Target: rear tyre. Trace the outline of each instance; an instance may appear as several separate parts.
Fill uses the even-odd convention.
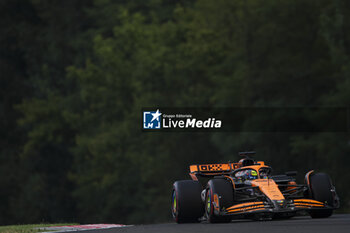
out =
[[[174,219],[177,223],[183,223],[198,222],[200,217],[202,217],[204,213],[204,205],[201,199],[201,194],[202,188],[201,184],[197,181],[189,180],[183,180],[181,181],[177,181],[173,184],[172,197],[172,215]]]
[[[330,178],[327,174],[323,173],[319,173],[312,175],[310,178],[310,187],[312,198],[318,201],[323,202],[327,205],[331,207],[333,207],[334,203],[334,199],[333,194],[331,191],[332,187],[332,184]],[[319,210],[312,210],[309,212],[311,217],[314,218],[324,218],[328,217],[332,215],[333,211],[332,209],[324,209]]]
[[[231,221],[231,216],[221,216],[215,215],[214,208],[214,194],[217,194],[219,198],[219,206],[221,210],[223,207],[227,208],[233,205],[234,199],[234,192],[232,183],[224,179],[213,179],[208,182],[208,183],[205,202],[205,213],[207,218],[210,223],[226,223]]]

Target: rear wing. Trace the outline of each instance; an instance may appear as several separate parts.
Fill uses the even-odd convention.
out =
[[[197,176],[206,177],[212,177],[220,175],[227,175],[231,173],[233,171],[239,168],[243,167],[242,163],[225,163],[221,164],[209,164],[191,165],[190,168],[190,172],[189,174],[193,180],[198,180]],[[255,163],[258,165],[264,165],[264,161],[259,161]]]

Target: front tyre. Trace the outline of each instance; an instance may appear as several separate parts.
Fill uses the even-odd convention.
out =
[[[213,179],[208,182],[208,183],[205,202],[205,213],[207,218],[210,223],[226,223],[231,221],[231,216],[219,216],[215,214],[214,207],[215,209],[214,202],[214,195],[217,194],[219,198],[219,208],[222,209],[223,207],[227,208],[233,205],[234,199],[234,192],[232,183],[227,180],[223,179]]]
[[[174,219],[177,223],[181,223],[198,222],[200,217],[202,217],[204,213],[204,206],[201,197],[202,186],[198,181],[188,180],[183,180],[181,181],[177,181],[173,184],[172,197],[172,215]]]
[[[315,200],[322,202],[331,207],[334,207],[334,197],[332,191],[331,191],[333,187],[330,178],[327,174],[323,173],[316,173],[318,174],[313,174],[310,178],[310,187],[312,198]],[[314,218],[325,218],[331,216],[333,212],[333,209],[321,209],[319,210],[312,210],[309,212],[311,217]]]

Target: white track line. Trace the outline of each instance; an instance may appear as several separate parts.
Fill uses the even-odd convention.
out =
[[[50,233],[54,232],[57,233],[70,232],[88,230],[105,229],[116,228],[125,227],[129,227],[133,225],[114,224],[89,224],[85,225],[78,225],[66,226],[62,226],[42,227],[37,229],[44,230],[49,230],[46,232],[41,232],[44,233]]]

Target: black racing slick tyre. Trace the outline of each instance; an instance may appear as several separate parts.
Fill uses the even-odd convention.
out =
[[[331,180],[329,176],[327,174],[323,173],[316,173],[318,174],[313,174],[310,178],[310,186],[311,194],[313,199],[324,203],[331,207],[333,207],[334,201],[333,193],[331,192],[332,186]],[[325,218],[331,216],[333,212],[333,209],[322,209],[318,210],[310,210],[310,216],[313,218]]]
[[[202,188],[201,184],[197,181],[189,180],[184,180],[180,181],[176,181],[173,185],[172,196],[172,215],[174,219],[177,223],[183,223],[198,222],[200,217],[204,216],[204,205],[201,199],[201,194]]]
[[[215,214],[214,207],[215,209],[214,202],[214,195],[216,194],[218,195],[219,207],[221,210],[223,207],[227,208],[233,205],[234,199],[234,193],[233,186],[231,182],[225,179],[213,179],[208,182],[208,184],[206,193],[205,206],[205,212],[207,219],[210,223],[226,223],[231,221],[231,216],[219,216]]]

